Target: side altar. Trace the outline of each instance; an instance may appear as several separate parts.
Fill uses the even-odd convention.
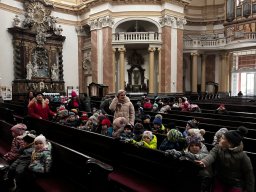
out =
[[[56,92],[65,94],[65,83],[63,77],[63,44],[65,40],[65,37],[61,35],[62,30],[61,25],[57,26],[57,18],[50,15],[54,5],[44,0],[40,0],[36,1],[32,0],[24,0],[24,6],[25,12],[23,21],[21,21],[17,15],[15,16],[12,28],[8,28],[8,32],[12,34],[13,38],[14,78],[12,86],[13,100],[23,100],[26,95],[29,91],[38,92],[38,91],[47,92]]]

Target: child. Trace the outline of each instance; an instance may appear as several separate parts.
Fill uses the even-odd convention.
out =
[[[113,122],[113,130],[112,137],[115,138],[120,138],[120,135],[124,128],[127,123],[127,121],[125,117],[117,117]]]
[[[226,128],[222,128],[218,130],[215,134],[213,139],[213,143],[211,144],[215,145],[220,143],[219,142],[223,134],[229,130]]]
[[[51,143],[46,141],[46,138],[41,134],[34,139],[34,149],[32,153],[31,160],[31,162],[29,166],[29,170],[30,170],[34,173],[38,173],[40,174],[47,173],[51,170],[50,169],[52,163],[51,150]]]
[[[248,130],[245,127],[241,126],[236,130],[228,131],[223,134],[218,145],[217,145],[211,150],[209,155],[208,155],[200,161],[195,161],[200,165],[204,167],[209,167],[207,166],[211,165],[214,161],[216,165],[215,167],[216,173],[216,179],[214,187],[214,191],[219,192],[224,192],[228,191],[233,192],[240,192],[244,191],[249,192],[254,192],[254,184],[255,180],[253,172],[253,169],[250,158],[247,155],[243,150],[243,146],[242,141],[244,136],[247,134]]]
[[[121,132],[120,136],[120,140],[123,141],[130,141],[133,137],[134,135],[132,129],[133,129],[131,125],[129,124],[125,125],[124,128],[123,132]]]
[[[166,132],[165,127],[162,123],[162,117],[159,113],[158,115],[156,115],[154,120],[153,121],[153,132],[156,133],[165,134]]]
[[[209,152],[208,151],[205,145],[201,142],[201,138],[197,135],[192,135],[194,136],[188,136],[186,139],[188,147],[187,148],[185,151],[177,151],[174,149],[165,151],[166,155],[171,155],[175,158],[179,158],[181,160],[190,160],[188,161],[200,160],[207,156]],[[201,180],[201,192],[204,192],[208,190],[210,186],[212,176],[212,172],[210,166],[209,168],[200,170],[198,174]]]
[[[111,123],[109,119],[107,118],[106,118],[102,120],[101,125],[102,125],[101,130],[101,134],[107,136],[112,137],[113,129],[113,127],[111,127]]]
[[[12,133],[13,138],[10,151],[3,156],[4,159],[10,164],[14,161],[16,160],[19,155],[19,151],[21,146],[21,138],[20,140],[18,136],[22,136],[27,128],[28,127],[24,124],[21,123],[17,124],[10,129]]]
[[[195,119],[191,119],[193,120],[189,120],[186,125],[185,131],[183,132],[183,136],[186,138],[187,137],[189,133],[188,132],[189,129],[194,128],[198,128],[199,122]]]
[[[153,149],[157,149],[157,137],[154,135],[153,134],[151,131],[144,131],[142,136],[142,140],[139,142],[132,142],[139,146],[143,146],[147,148]]]
[[[162,142],[159,148],[159,150],[165,151],[166,150],[174,149],[179,150],[179,151],[184,149],[185,147],[185,140],[181,132],[175,129],[170,129],[172,130],[168,131],[167,136]]]
[[[220,104],[220,105],[214,112],[214,113],[221,114],[228,114],[228,113],[227,109],[226,109],[224,104]]]
[[[133,134],[134,135],[133,138],[134,141],[137,142],[141,141],[144,130],[145,130],[143,124],[139,123],[136,123],[134,127]]]
[[[33,143],[36,136],[35,135],[35,131],[29,131],[31,132],[27,132],[23,135],[18,137],[23,140],[21,153],[15,161],[10,165],[7,176],[7,184],[9,188],[15,189],[16,187],[15,180],[18,186],[22,188],[24,184],[24,179],[27,179],[24,176],[25,171],[29,165],[31,161],[31,157],[33,149]]]

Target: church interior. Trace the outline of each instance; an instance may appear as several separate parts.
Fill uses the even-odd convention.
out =
[[[223,187],[223,191],[254,192],[256,169],[256,113],[256,0],[0,0],[0,69],[0,191],[33,192],[161,192],[218,192],[216,183]],[[40,151],[48,150],[51,154],[51,168],[45,175],[37,172],[30,177],[22,175],[32,172],[21,172],[12,178],[10,171],[13,164],[8,164],[6,158],[11,146],[20,142],[14,139],[24,140],[24,146],[35,147],[38,135],[45,136],[44,143],[47,147]],[[31,160],[41,157],[34,148],[32,152]],[[130,131],[132,137],[122,139],[124,130]],[[164,142],[177,149],[160,149]],[[23,146],[19,146],[17,157],[24,152]],[[13,132],[17,129],[24,132],[18,136]],[[198,152],[189,151],[191,146],[196,148]],[[214,175],[207,168],[217,170]],[[28,136],[31,142],[26,144]],[[25,169],[30,168],[30,161]]]
[[[177,0],[169,1],[153,0],[110,1],[62,0],[45,1],[13,0],[1,0],[0,5],[2,19],[0,32],[2,49],[0,60],[1,65],[0,82],[1,89],[6,95],[7,89],[15,100],[20,100],[28,90],[66,94],[69,87],[76,89],[82,94],[89,94],[88,86],[92,83],[106,86],[106,93],[115,93],[121,89],[134,93],[145,93],[155,95],[165,93],[209,93],[216,92],[234,96],[240,91],[249,96],[255,95],[255,24],[256,2],[244,0],[229,1],[219,0]]]

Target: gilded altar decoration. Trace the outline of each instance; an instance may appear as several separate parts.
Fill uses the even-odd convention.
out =
[[[63,71],[63,44],[65,40],[65,37],[61,35],[63,29],[61,25],[57,25],[57,18],[51,15],[51,13],[54,8],[52,3],[46,0],[24,0],[24,17],[17,14],[13,20],[13,26],[7,30],[13,35],[14,70],[13,91],[13,96],[14,100],[22,100],[29,90],[34,92],[41,91],[55,93],[65,93],[65,87]]]

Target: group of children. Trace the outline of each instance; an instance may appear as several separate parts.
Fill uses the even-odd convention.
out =
[[[7,170],[5,168],[4,181],[5,187],[7,191],[27,191],[26,187],[31,183],[30,181],[37,177],[47,174],[50,170],[52,162],[51,147],[51,143],[47,141],[45,137],[41,134],[37,136],[35,130],[27,131],[27,127],[24,123],[19,123],[12,127],[11,131],[13,138],[11,146],[10,151],[6,153],[3,157],[8,164]]]
[[[213,148],[209,153],[204,143],[204,137],[205,131],[198,128],[198,122],[194,119],[188,121],[184,133],[174,127],[176,126],[169,124],[166,128],[162,122],[162,116],[157,113],[152,122],[150,116],[144,113],[150,108],[151,109],[165,105],[158,99],[153,105],[146,98],[142,110],[138,110],[137,118],[134,125],[128,122],[126,118],[122,117],[117,117],[112,122],[110,118],[99,110],[96,111],[89,117],[86,112],[80,113],[75,109],[68,110],[63,106],[58,108],[56,120],[60,123],[83,130],[99,133],[103,135],[112,137],[124,142],[152,149],[156,149],[164,151],[166,155],[175,158],[182,160],[189,160],[204,168],[199,173],[202,179],[201,186],[201,192],[208,191],[210,183],[215,183],[212,191],[217,192],[254,192],[254,181],[253,168],[250,159],[243,150],[243,145],[242,141],[247,132],[247,128],[240,127],[236,130],[228,130],[223,128],[216,132],[213,143]],[[196,106],[193,107],[185,98],[181,98],[177,105],[183,111],[188,111],[195,110]],[[158,142],[158,135],[165,135],[166,137],[159,145]],[[33,147],[31,154],[31,160],[36,157],[41,157],[32,153],[37,148]],[[45,167],[50,167],[50,157],[48,163],[44,164],[44,169],[46,173],[49,169]],[[29,170],[38,166],[33,166],[30,161]],[[225,107],[221,106],[218,110],[225,111]],[[50,151],[50,145],[45,144],[48,150]],[[11,171],[9,171],[8,177],[11,178]],[[168,106],[165,111],[169,111]],[[16,181],[19,179],[16,175]],[[216,179],[213,182],[212,178]],[[17,140],[15,143],[19,143]]]

